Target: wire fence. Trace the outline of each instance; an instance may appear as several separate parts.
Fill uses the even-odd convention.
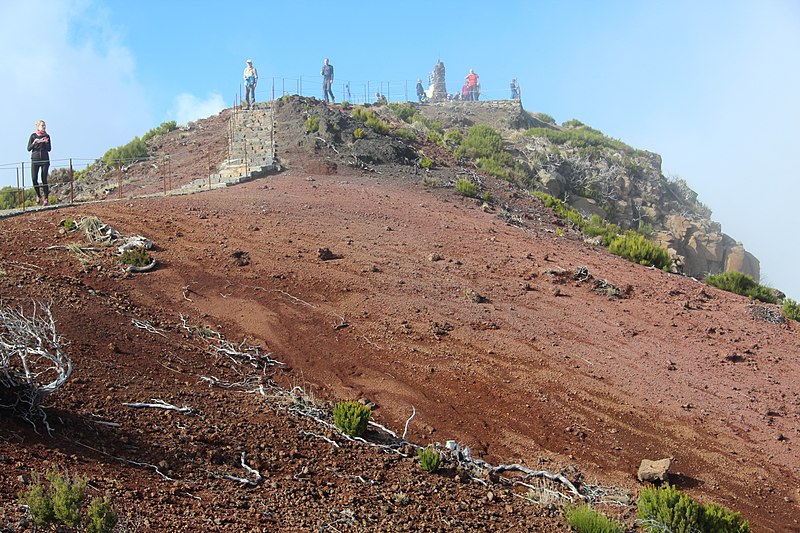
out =
[[[259,157],[254,143],[238,134],[243,130],[247,130],[243,121],[246,116],[241,101],[235,101],[229,112],[225,135],[224,150],[204,149],[202,154],[192,153],[189,158],[174,154],[121,158],[115,158],[110,166],[104,157],[50,159],[47,183],[49,204],[69,204],[106,199],[117,199],[175,193],[193,182],[195,188],[212,187],[215,173],[218,181],[222,180],[217,173],[227,164],[239,164],[245,175],[256,168],[263,157]],[[44,192],[44,183],[39,180],[39,190],[34,192],[31,161],[0,164],[0,183],[16,183],[10,186],[0,186],[0,210],[24,210],[35,207],[35,197]],[[101,197],[97,198],[97,190],[91,199],[82,183],[81,172],[95,165],[101,166],[106,178],[103,182]],[[146,186],[142,186],[142,176],[147,173],[146,165],[151,169]],[[270,127],[269,144],[274,145],[274,131]],[[274,121],[270,105],[267,119],[270,124]],[[187,172],[187,166],[192,166],[192,171]]]
[[[390,102],[418,101],[416,89],[417,80],[337,80],[335,77],[332,86],[333,94],[338,101],[346,101],[353,104],[374,103],[381,97]],[[259,80],[256,97],[266,91],[268,99],[274,100],[285,95],[299,95],[323,100],[323,84],[321,75],[301,75],[294,77],[273,77]],[[512,99],[511,79],[506,86],[499,83],[480,84],[480,100],[493,100]],[[452,96],[462,94],[463,80],[456,76],[456,81],[447,83],[447,95]],[[422,82],[424,89],[430,92],[433,86],[427,76]],[[244,97],[244,86],[240,85],[237,98],[240,102]]]

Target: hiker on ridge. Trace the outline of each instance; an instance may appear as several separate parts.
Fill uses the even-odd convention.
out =
[[[468,92],[468,100],[478,100],[479,90],[479,83],[478,81],[479,75],[475,73],[473,69],[470,69],[468,74],[465,78],[469,91]]]
[[[335,104],[335,98],[331,88],[332,86],[334,75],[334,70],[333,65],[329,64],[329,60],[326,56],[321,72],[323,79],[323,92],[324,102],[328,104],[330,94],[330,101]]]
[[[30,135],[27,146],[27,150],[31,152],[31,172],[32,180],[36,193],[36,204],[42,203],[42,205],[47,206],[49,193],[48,180],[48,172],[50,163],[49,156],[51,149],[51,139],[49,135],[46,131],[46,123],[42,120],[36,121],[36,131]],[[41,172],[42,187],[40,188],[38,177],[40,170]]]
[[[247,66],[244,70],[243,76],[246,90],[245,101],[248,107],[255,102],[255,90],[258,79],[258,75],[257,70],[253,67],[252,60],[248,59],[246,62]]]
[[[516,79],[512,79],[510,86],[511,92],[511,99],[518,100],[520,99],[520,89]]]
[[[420,103],[427,99],[421,79],[418,79],[418,81],[416,87],[416,91],[418,98],[418,100]]]

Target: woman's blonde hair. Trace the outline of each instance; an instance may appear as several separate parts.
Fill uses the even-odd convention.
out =
[[[38,130],[40,125],[44,125],[46,124],[44,120],[39,119],[39,120],[36,121],[35,125]]]

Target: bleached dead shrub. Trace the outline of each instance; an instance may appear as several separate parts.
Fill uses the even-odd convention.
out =
[[[55,322],[49,306],[34,302],[31,313],[27,317],[22,309],[17,310],[0,304],[0,408],[7,409],[35,424],[36,419],[45,419],[41,407],[42,400],[63,385],[72,373],[73,368],[71,360],[63,350],[64,342],[56,330]]]

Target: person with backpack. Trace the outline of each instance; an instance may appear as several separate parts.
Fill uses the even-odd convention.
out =
[[[48,205],[49,188],[47,180],[50,162],[49,157],[49,153],[52,147],[50,135],[46,131],[46,123],[42,120],[36,121],[36,131],[30,135],[27,146],[27,150],[31,152],[31,170],[32,180],[36,194],[36,204]],[[42,186],[39,185],[38,176],[41,171]]]
[[[330,94],[330,101],[335,104],[335,98],[332,90],[332,86],[334,75],[334,67],[329,62],[329,60],[326,56],[321,72],[323,79],[323,92],[324,102],[328,104]]]
[[[246,90],[245,101],[248,107],[255,102],[255,89],[257,84],[258,78],[257,70],[253,67],[252,60],[248,59],[246,62],[246,67],[243,74]]]
[[[520,89],[516,79],[512,79],[510,86],[511,92],[511,99],[518,100],[520,99]]]

